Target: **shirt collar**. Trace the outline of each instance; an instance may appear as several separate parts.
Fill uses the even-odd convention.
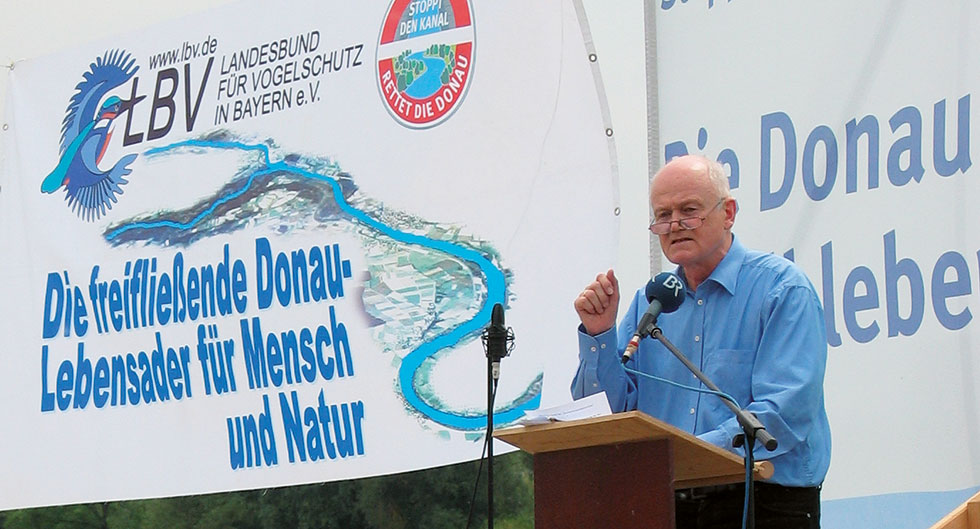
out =
[[[704,282],[705,283],[712,281],[718,284],[727,290],[730,294],[734,295],[737,282],[737,276],[745,257],[746,251],[734,234],[732,234],[732,243],[727,253]],[[675,272],[684,279],[685,287],[687,284],[686,277],[683,272],[682,268],[678,266]]]

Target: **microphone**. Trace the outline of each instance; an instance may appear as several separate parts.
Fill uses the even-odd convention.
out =
[[[658,318],[661,313],[669,313],[677,310],[684,300],[683,283],[677,275],[670,272],[661,272],[647,283],[645,291],[647,299],[650,304],[647,310],[641,318],[636,331],[627,346],[622,358],[622,363],[626,364],[638,348],[641,339],[651,334]]]
[[[513,332],[505,326],[504,309],[500,303],[496,303],[493,307],[492,311],[490,324],[484,332],[482,337],[486,350],[486,354],[492,363],[492,375],[494,380],[499,379],[499,370],[500,360],[509,355],[514,339]]]

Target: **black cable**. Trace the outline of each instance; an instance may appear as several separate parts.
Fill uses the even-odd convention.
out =
[[[467,520],[466,529],[469,529],[471,525],[475,501],[479,486],[488,445],[492,437],[489,434],[485,436],[485,440],[481,454],[480,462],[474,486],[468,513]],[[497,387],[497,381],[495,380],[493,384],[492,398],[491,405],[495,398]]]

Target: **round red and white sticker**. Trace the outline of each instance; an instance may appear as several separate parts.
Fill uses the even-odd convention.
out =
[[[393,0],[388,10],[381,32],[377,49],[377,76],[380,93],[390,114],[402,125],[412,128],[426,128],[436,126],[450,117],[464,99],[473,68],[474,36],[472,13],[468,0]]]

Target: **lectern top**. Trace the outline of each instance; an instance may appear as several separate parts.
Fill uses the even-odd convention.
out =
[[[639,411],[631,411],[600,417],[541,425],[512,427],[495,432],[494,437],[533,454],[604,445],[614,445],[661,439],[670,439],[673,446],[674,462],[674,487],[678,488],[743,481],[745,476],[744,459],[728,451],[699,439],[688,433]],[[769,461],[756,463],[754,471],[755,479],[764,479],[772,476],[773,466]]]

